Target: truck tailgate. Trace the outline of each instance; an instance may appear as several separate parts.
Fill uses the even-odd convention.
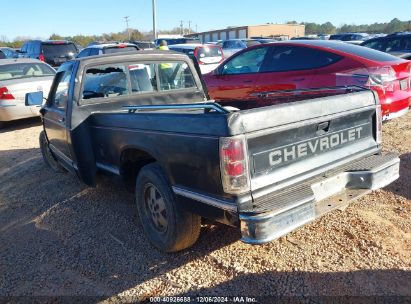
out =
[[[250,167],[251,189],[254,198],[262,196],[273,191],[288,187],[308,178],[378,151],[378,145],[374,136],[375,132],[376,96],[370,91],[364,91],[355,93],[308,100],[299,102],[238,112],[230,118],[230,128],[235,136],[238,131],[246,136]]]

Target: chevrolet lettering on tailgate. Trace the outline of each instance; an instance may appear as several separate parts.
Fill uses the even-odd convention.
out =
[[[344,145],[362,138],[364,129],[362,126],[361,126],[341,131],[333,134],[320,137],[301,142],[297,144],[287,146],[279,148],[273,151],[268,154],[270,166],[275,166],[314,154],[335,148],[339,146]]]

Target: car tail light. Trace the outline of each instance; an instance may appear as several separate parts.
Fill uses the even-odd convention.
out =
[[[223,62],[225,58],[224,55],[223,51],[221,47],[219,47],[219,50],[221,54],[221,58],[222,57],[219,63]]]
[[[382,144],[382,120],[383,120],[382,116],[381,105],[377,105],[376,112],[376,141],[378,145]]]
[[[194,50],[194,56],[197,60],[198,64],[203,65],[206,63],[202,62],[198,56],[198,51],[200,47],[196,47]]]
[[[366,84],[368,86],[371,88],[379,88],[386,92],[393,92],[400,89],[400,85],[398,80],[395,75],[395,72],[392,67],[379,67],[375,68],[368,68],[369,76],[368,80]]]
[[[7,87],[0,87],[0,100],[13,100],[16,98],[8,91]]]
[[[44,62],[45,61],[45,57],[44,54],[40,54],[39,56],[39,60]]]
[[[250,191],[250,183],[249,170],[245,137],[243,136],[236,137],[226,137],[220,138],[220,165],[223,186],[225,193],[238,194]]]

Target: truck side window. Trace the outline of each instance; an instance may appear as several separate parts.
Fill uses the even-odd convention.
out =
[[[89,68],[86,71],[84,79],[84,85],[82,95],[83,100],[89,99],[100,98],[105,98],[116,97],[129,94],[129,89],[125,67],[126,66],[120,65],[103,65]]]
[[[128,65],[128,68],[130,77],[131,89],[132,94],[137,93],[141,93],[157,91],[157,87],[156,74],[155,64],[151,63],[145,64],[132,64]]]
[[[163,91],[183,89],[191,88],[195,88],[196,84],[194,78],[188,65],[184,62],[170,62],[166,63],[162,63],[158,64],[158,69],[160,84],[160,90]]]
[[[69,87],[72,74],[72,71],[71,66],[69,69],[62,71],[56,74],[56,78],[57,84],[54,94],[51,94],[55,97],[51,100],[52,106],[53,106],[63,111],[65,111],[68,99]]]

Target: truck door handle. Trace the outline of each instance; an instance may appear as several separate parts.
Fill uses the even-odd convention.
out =
[[[250,80],[247,80],[243,81],[243,83],[252,83],[254,81]]]
[[[306,79],[304,78],[295,78],[297,79],[293,79],[293,81],[303,81]]]
[[[58,120],[59,123],[64,123],[65,122],[65,118],[63,117],[59,119]]]

